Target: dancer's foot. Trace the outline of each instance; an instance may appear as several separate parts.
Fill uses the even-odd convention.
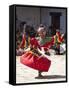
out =
[[[38,77],[44,77],[40,74],[43,72],[39,71],[38,73]]]

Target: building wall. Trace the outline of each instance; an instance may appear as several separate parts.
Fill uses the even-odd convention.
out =
[[[24,7],[17,7],[16,9],[16,13],[18,20],[22,22],[22,21],[26,21],[28,25],[33,25],[35,27],[39,25],[40,23],[40,8],[36,8]]]
[[[60,31],[61,33],[65,33],[66,29],[66,11],[63,9],[53,9],[49,8],[45,9],[47,8],[42,8],[41,13],[42,11],[41,16],[42,17],[41,20],[43,24],[44,22],[47,26],[47,27],[51,26],[51,17],[49,13],[52,12],[61,12],[62,14],[62,16],[60,16]]]
[[[46,25],[48,29],[49,26],[51,26],[51,17],[50,14],[49,14],[50,12],[61,12],[62,13],[62,16],[60,16],[60,31],[61,33],[65,33],[66,30],[66,11],[64,9],[51,9],[51,8],[41,8],[41,10],[40,10],[40,8],[33,8],[33,7],[18,7],[16,8],[16,15],[17,15],[18,20],[17,23],[19,22],[26,21],[28,25],[29,24],[29,25],[33,25],[35,28],[38,27],[40,23],[42,23]],[[40,13],[40,11],[42,12]],[[18,27],[18,24],[17,24]],[[40,17],[41,16],[41,18]],[[40,20],[40,19],[42,19]],[[41,22],[40,22],[41,21]]]

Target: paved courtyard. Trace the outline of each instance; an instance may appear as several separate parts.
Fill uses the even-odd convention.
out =
[[[66,79],[66,65],[65,67],[66,63],[66,55],[57,55],[51,54],[53,55],[47,56],[51,61],[51,66],[48,72],[42,72],[43,77],[38,77],[38,71],[28,67],[20,63],[20,56],[16,56],[16,83],[25,83],[40,82],[44,82],[59,81],[65,81]]]

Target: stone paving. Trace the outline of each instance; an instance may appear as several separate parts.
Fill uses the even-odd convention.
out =
[[[51,61],[51,66],[48,72],[42,72],[43,77],[38,77],[38,71],[28,67],[20,63],[20,56],[16,56],[16,83],[29,83],[40,82],[44,82],[59,81],[65,81],[66,79],[66,55],[57,55],[51,54],[53,55],[47,56]]]

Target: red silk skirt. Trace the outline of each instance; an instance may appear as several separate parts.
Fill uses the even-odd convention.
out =
[[[46,71],[46,73],[49,69],[51,64],[51,62],[48,58],[40,56],[39,56],[35,54],[31,51],[24,53],[20,58],[20,62],[25,65],[36,70],[42,71]]]

